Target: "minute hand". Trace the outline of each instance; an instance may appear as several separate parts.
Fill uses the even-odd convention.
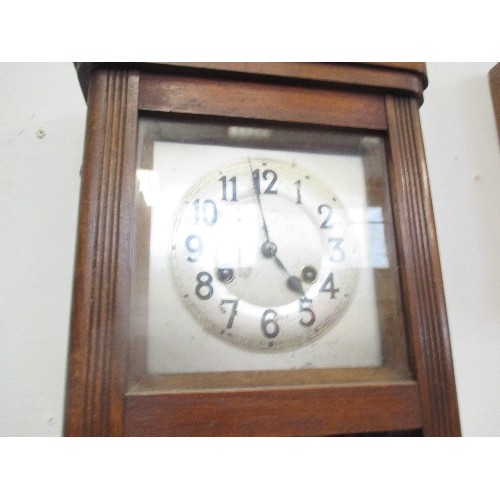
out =
[[[305,297],[305,293],[299,278],[291,275],[290,274],[282,262],[277,256],[277,245],[273,242],[271,242],[267,226],[263,212],[259,191],[257,188],[257,184],[254,172],[251,165],[250,159],[248,159],[250,171],[252,176],[253,188],[258,204],[263,224],[263,228],[266,236],[266,240],[261,247],[264,256],[273,258],[276,263],[285,273],[288,277],[287,282],[287,286],[292,290],[300,294]]]
[[[255,177],[255,173],[252,168],[251,164],[250,159],[248,159],[250,171],[251,171],[252,179],[253,190],[255,194],[257,201],[263,224],[263,228],[266,236],[266,241],[270,243],[270,239],[268,230],[266,222],[264,216],[261,201],[259,192],[257,188],[257,185]]]

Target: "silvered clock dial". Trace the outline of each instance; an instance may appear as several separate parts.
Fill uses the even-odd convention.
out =
[[[347,210],[332,189],[307,170],[307,165],[262,157],[244,157],[223,165],[198,180],[182,197],[175,218],[172,234],[169,262],[177,290],[186,308],[208,332],[242,348],[260,351],[277,351],[290,349],[314,341],[340,321],[354,298],[358,281],[358,242]]]

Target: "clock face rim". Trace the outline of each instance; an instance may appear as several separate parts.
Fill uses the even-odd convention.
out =
[[[344,206],[330,187],[326,187],[307,169],[292,162],[261,157],[241,158],[222,165],[201,177],[185,192],[179,203],[172,232],[172,250],[169,254],[170,269],[182,302],[203,328],[222,340],[251,351],[273,352],[291,350],[314,341],[327,334],[340,322],[350,306],[356,293],[359,279],[358,269],[354,266],[351,252],[357,250],[356,236],[351,229],[349,216]],[[221,320],[209,312],[216,306],[210,294],[216,288],[220,299],[220,288],[226,284],[216,279],[216,264],[197,275],[202,281],[211,280],[205,286],[200,283],[196,299],[192,293],[192,279],[188,283],[183,277],[195,262],[186,265],[185,260],[198,260],[198,252],[188,252],[186,259],[186,247],[188,240],[184,240],[186,230],[181,230],[183,223],[189,225],[193,201],[207,186],[215,192],[220,190],[218,183],[223,174],[226,179],[243,179],[244,189],[239,190],[237,201],[227,200],[216,207],[224,206],[223,213],[237,209],[238,205],[249,200],[254,210],[252,223],[260,226],[260,243],[265,241],[266,237],[260,216],[267,212],[266,201],[277,200],[288,203],[296,196],[297,208],[306,213],[310,225],[317,224],[316,231],[321,248],[317,276],[312,284],[301,280],[299,293],[282,290],[289,298],[280,304],[260,302],[260,307],[262,335],[253,333],[258,329],[258,320],[234,330],[234,321],[231,321],[231,328],[225,328]],[[242,321],[242,311],[246,311],[249,321],[252,315],[248,307],[256,308],[258,304],[252,304],[233,293],[226,300],[239,300],[232,306],[233,320]],[[254,185],[250,188],[249,178],[256,171],[260,177],[259,169],[269,173],[272,183],[257,197]],[[340,264],[328,248],[330,241],[325,238],[333,234],[337,236],[337,251],[342,251],[344,258]],[[285,273],[298,275],[298,269],[296,265],[289,270],[280,269],[281,283],[268,283],[268,286],[281,288],[285,282]],[[299,178],[303,184],[297,194],[289,184],[287,192],[283,194],[284,183]],[[332,205],[327,217],[335,214],[331,222],[324,217],[322,201]],[[331,294],[330,301],[320,300],[321,308],[315,302],[320,299],[322,287]],[[281,222],[275,219],[272,226],[271,239],[275,236]],[[305,318],[303,306],[313,309]],[[313,209],[308,203],[314,199],[316,194],[317,202]],[[227,313],[221,302],[219,311]],[[242,275],[236,268],[236,280]],[[334,290],[340,289],[340,301]],[[261,293],[265,295],[267,287],[262,287]],[[199,226],[199,205],[196,206]],[[282,233],[278,253],[284,238]],[[233,281],[226,288],[235,287]],[[258,281],[254,281],[254,288],[259,286]],[[262,209],[262,214],[256,209],[259,205]],[[324,269],[334,269],[329,274]],[[182,238],[175,237],[182,232]],[[267,215],[275,215],[274,210]],[[318,229],[322,225],[326,231]],[[272,178],[270,171],[277,177]],[[324,222],[319,226],[320,218]],[[188,234],[195,227],[191,226]],[[204,317],[204,310],[209,314]],[[281,210],[282,218],[285,210]],[[311,325],[303,325],[312,321]],[[267,323],[268,328],[262,326]]]

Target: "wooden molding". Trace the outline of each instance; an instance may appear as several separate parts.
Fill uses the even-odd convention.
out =
[[[315,87],[346,89],[382,93],[388,92],[417,97],[420,103],[423,101],[423,92],[427,85],[426,67],[424,63],[381,63],[377,62],[367,63],[345,63],[322,62],[318,63],[268,62],[264,63],[254,62],[243,63],[233,62],[205,62],[201,63],[191,62],[109,63],[75,63],[82,91],[87,96],[88,83],[91,73],[98,68],[124,68],[139,71],[143,74],[183,74],[189,76],[194,75],[244,81],[264,81],[270,83],[297,84]]]
[[[120,233],[123,219],[132,208],[123,204],[126,197],[123,192],[129,183],[124,183],[124,170],[135,171],[135,162],[125,162],[128,147],[125,138],[133,136],[137,118],[136,103],[138,76],[125,71],[98,71],[93,73],[89,91],[89,102],[84,159],[82,170],[82,181],[74,283],[66,407],[65,435],[95,436],[121,433],[121,414],[124,377],[120,365],[119,358],[112,361],[110,356],[124,351],[114,333],[120,329],[122,318],[128,317],[120,310],[120,300],[118,292],[123,286],[124,276],[117,271],[121,244],[131,239],[129,234]]]
[[[139,107],[141,110],[158,112],[274,120],[285,122],[306,123],[362,128],[372,130],[386,130],[387,124],[383,96],[374,94],[358,94],[352,91],[323,89],[300,88],[293,86],[270,86],[264,83],[221,81],[210,79],[199,80],[191,77],[145,74],[140,81]]]
[[[198,392],[194,391],[153,394],[127,394],[126,401],[125,435],[134,436],[316,436],[332,434],[336,435],[405,430],[420,428],[422,424],[416,382],[401,382],[392,384],[345,385],[336,387],[322,387],[312,390],[308,387],[275,388],[262,390],[234,390],[217,392],[211,391]]]
[[[418,106],[414,99],[388,96],[387,101],[394,204],[400,210],[394,215],[397,219],[400,261],[403,287],[408,315],[410,343],[412,347],[412,360],[421,396],[424,434],[430,436],[459,436],[460,432],[457,400],[440,265],[425,158],[418,114]]]

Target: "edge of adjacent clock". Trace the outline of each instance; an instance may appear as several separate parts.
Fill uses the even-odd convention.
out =
[[[500,63],[498,63],[492,67],[488,74],[491,95],[497,130],[499,140],[500,142]]]

